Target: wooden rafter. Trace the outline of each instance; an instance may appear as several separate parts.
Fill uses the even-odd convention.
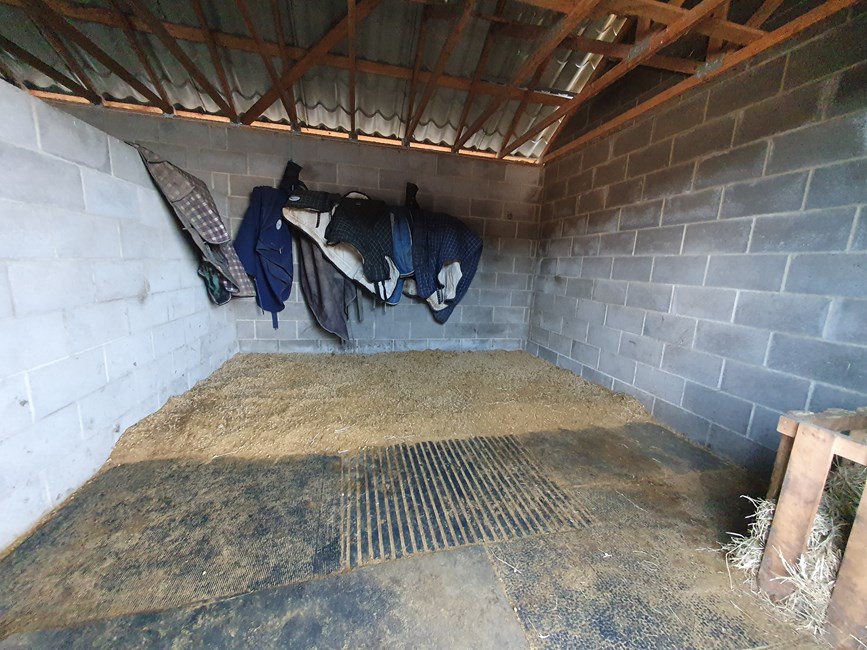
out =
[[[94,96],[78,82],[71,79],[51,66],[43,62],[39,59],[0,34],[0,49],[2,49],[15,58],[53,80],[79,96],[84,97],[94,104],[98,104],[102,99],[98,96]]]
[[[407,131],[412,115],[421,67],[428,26],[429,7],[425,6],[422,10],[418,36],[416,43],[416,48],[414,65],[410,81],[408,97],[406,102],[402,124],[404,128],[404,136],[401,143],[406,146],[409,142]]]
[[[543,60],[547,60],[564,39],[586,18],[599,2],[599,0],[578,0],[572,7],[571,11],[567,14],[555,25],[551,27],[543,42],[539,44],[513,75],[508,86],[518,86],[537,69]],[[452,151],[457,151],[474,135],[503,104],[503,98],[491,98],[487,106],[476,119],[453,144]]]
[[[704,65],[697,74],[671,87],[639,105],[621,114],[550,153],[542,162],[548,162],[585,146],[589,143],[607,135],[686,92],[704,84],[769,49],[796,36],[832,15],[855,4],[861,0],[828,0],[821,5],[743,48],[724,55],[720,61]]]
[[[350,62],[349,77],[349,103],[350,125],[350,138],[354,139],[356,135],[356,82],[357,72],[356,49],[357,19],[355,10],[356,8],[356,0],[347,0],[347,13],[348,25],[347,30],[348,54]]]
[[[4,61],[0,58],[0,75],[3,79],[12,84],[20,87],[20,83],[16,80],[13,74],[9,68]]]
[[[531,79],[525,92],[513,116],[509,126],[503,138],[503,145],[509,141],[514,134],[521,116],[522,116],[526,109],[528,104],[528,98],[531,92],[536,89],[541,77],[549,63],[553,54],[539,64],[536,71]],[[497,155],[497,159],[502,159],[506,154],[504,145],[502,146]]]
[[[161,98],[88,38],[69,23],[42,0],[26,0],[39,12],[41,17],[51,28],[88,54],[152,103],[167,112],[171,110],[170,106],[166,105]]]
[[[282,17],[280,9],[281,0],[271,0],[272,13],[276,29],[276,33],[282,66],[280,74],[284,73],[290,68],[291,64],[286,47],[286,39],[283,28]],[[289,115],[291,125],[294,129],[299,130],[300,126],[297,114],[296,101],[293,88],[290,86],[285,90],[291,103]],[[262,50],[265,51],[265,44],[263,41]]]
[[[539,158],[543,159],[551,149],[564,128],[566,127],[569,121],[568,119],[562,119],[559,123],[550,136]],[[607,70],[607,63],[605,58],[601,58],[584,86],[594,83]],[[629,18],[622,26],[620,30],[615,37],[613,42],[619,44],[626,36],[630,31],[636,19]],[[504,144],[509,140],[504,139]],[[673,0],[676,1],[684,1],[682,0]],[[630,47],[625,45],[623,47]]]
[[[272,84],[278,88],[280,99],[294,128],[297,128],[297,114],[295,110],[294,92],[291,91],[291,87],[285,87],[278,84],[279,77],[275,68],[271,56],[265,51],[264,41],[252,15],[247,0],[235,0],[247,28],[256,43],[258,51]]]
[[[124,12],[119,0],[110,0],[111,5],[115,10],[120,18],[123,31],[127,40],[147,74],[153,86],[166,105],[171,107],[171,103],[166,92],[163,84],[156,72],[140,42],[136,33],[132,26],[128,15]]]
[[[208,80],[165,28],[160,20],[141,2],[134,0],[125,0],[129,8],[143,21],[148,25],[153,33],[199,86],[217,105],[227,116],[231,111],[229,105],[216,89]]]
[[[50,26],[42,20],[38,12],[30,5],[25,5],[25,10],[28,15],[36,26],[38,31],[66,65],[68,69],[92,95],[101,97],[76,57],[59,36]]]
[[[709,61],[721,51],[725,43],[723,39],[716,37],[709,37],[708,42],[705,59]],[[730,6],[730,0],[726,0],[714,13],[713,15],[724,19],[728,17]]]
[[[653,34],[633,46],[633,55],[626,58],[592,84],[587,85],[577,96],[542,119],[533,124],[521,137],[506,145],[507,153],[514,150],[540,133],[554,123],[569,116],[585,102],[638,66],[643,58],[650,56],[672,43],[696,25],[701,22],[725,0],[704,0],[687,12],[679,19],[661,31]]]
[[[431,74],[430,80],[426,83],[424,92],[418,105],[413,110],[411,119],[406,131],[404,140],[411,140],[414,132],[418,125],[427,106],[437,87],[439,78],[465,30],[471,21],[475,0],[464,0],[463,10],[453,27],[439,55]]]
[[[206,17],[200,0],[191,0],[193,8],[199,23],[199,32],[208,49],[212,64],[215,70],[227,104],[229,108],[228,115],[231,121],[237,123],[239,119],[226,73],[219,54],[215,40],[211,31],[208,26]],[[177,36],[166,27],[170,34],[177,38]]]
[[[274,86],[263,94],[248,110],[241,119],[242,123],[249,124],[257,120],[268,107],[272,105],[279,95],[279,88],[291,85],[298,81],[306,71],[316,65],[322,64],[328,52],[347,36],[348,24],[348,16],[344,16],[341,20],[326,33],[313,47],[306,51],[305,55],[289,70],[285,72]],[[365,19],[383,0],[359,0],[356,6],[356,21],[360,22]]]
[[[762,26],[779,7],[782,4],[783,0],[765,0],[748,20],[747,19],[746,25],[753,28],[761,28]]]

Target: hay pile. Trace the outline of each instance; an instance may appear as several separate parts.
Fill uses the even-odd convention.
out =
[[[845,546],[867,479],[867,467],[847,463],[843,463],[831,472],[808,542],[806,553],[794,564],[784,563],[788,575],[779,579],[794,586],[794,593],[774,604],[782,614],[800,628],[819,635],[823,628],[827,608]],[[732,533],[732,540],[723,546],[728,564],[747,574],[746,582],[757,592],[756,579],[775,510],[775,500],[745,498],[749,499],[756,509],[746,535]]]

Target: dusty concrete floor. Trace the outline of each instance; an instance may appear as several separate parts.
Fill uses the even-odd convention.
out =
[[[717,546],[727,531],[742,528],[746,505],[740,494],[761,494],[765,485],[638,415],[604,428],[597,422],[515,431],[503,420],[500,437],[475,437],[463,428],[453,436],[421,434],[385,448],[368,446],[397,442],[382,436],[357,445],[358,452],[215,458],[212,435],[192,454],[168,459],[165,444],[157,458],[109,466],[0,564],[0,648],[273,647],[721,648],[813,648],[817,643],[786,626],[729,574]],[[486,380],[472,370],[486,365],[467,362],[457,383],[470,387]],[[522,409],[551,410],[550,389],[540,401],[523,394]],[[430,386],[424,373],[403,389],[419,395]],[[595,390],[596,399],[622,405],[624,400]],[[381,416],[354,412],[357,423]],[[523,354],[508,360],[519,373]],[[519,380],[513,379],[510,396],[520,393]],[[277,363],[271,358],[252,357],[254,363]],[[368,409],[380,414],[379,402],[368,402]]]

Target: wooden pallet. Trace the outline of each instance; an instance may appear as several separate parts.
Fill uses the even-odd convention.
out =
[[[767,498],[779,498],[758,576],[759,587],[775,600],[790,594],[793,586],[775,579],[786,575],[784,561],[794,564],[805,550],[834,456],[867,466],[867,407],[854,411],[834,409],[817,414],[806,412],[792,412],[780,417],[778,427],[781,437]],[[867,645],[867,498],[862,498],[841,564],[826,617],[826,635],[836,650],[863,650]]]

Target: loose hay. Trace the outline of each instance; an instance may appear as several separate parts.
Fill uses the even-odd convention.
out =
[[[788,575],[779,579],[794,586],[793,593],[772,605],[799,628],[817,635],[822,633],[826,613],[851,525],[867,480],[867,467],[849,464],[842,464],[830,474],[808,541],[807,550],[795,563],[783,562]],[[756,580],[776,507],[776,501],[743,497],[750,501],[756,509],[746,535],[731,533],[732,540],[723,546],[728,565],[747,573],[746,581],[757,592]]]

